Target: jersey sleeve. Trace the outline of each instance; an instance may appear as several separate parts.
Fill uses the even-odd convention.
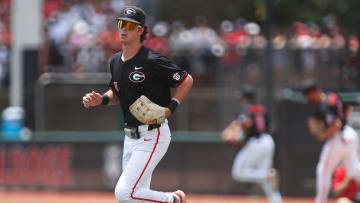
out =
[[[323,102],[317,107],[314,113],[311,117],[321,121],[325,124],[325,127],[328,127],[336,117],[330,110],[329,112],[329,107],[326,102]]]
[[[187,76],[188,72],[182,69],[170,60],[163,56],[160,55],[156,57],[154,61],[157,68],[157,73],[161,80],[168,84],[171,87],[175,88],[181,84]]]

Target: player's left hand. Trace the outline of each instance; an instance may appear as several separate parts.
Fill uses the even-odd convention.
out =
[[[167,108],[165,107],[160,106],[148,99],[145,95],[141,95],[132,105],[130,105],[129,109],[131,113],[136,119],[142,123],[147,124],[153,124],[154,121],[157,121],[154,123],[160,124],[164,123],[166,118],[166,112]]]
[[[165,113],[165,118],[168,118],[171,114],[171,112],[169,108],[166,108]],[[148,124],[156,124],[157,122],[157,120],[155,119],[150,121],[149,120]]]
[[[221,138],[223,141],[228,143],[235,144],[237,145],[239,142],[243,142],[245,140],[246,136],[246,135],[243,130],[239,121],[240,120],[234,120],[222,131]]]

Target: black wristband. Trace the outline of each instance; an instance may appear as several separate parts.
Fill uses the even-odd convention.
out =
[[[101,104],[103,105],[107,105],[110,101],[110,99],[108,95],[104,94],[103,96],[102,94],[102,100]]]
[[[169,104],[168,107],[170,109],[171,113],[173,113],[177,107],[178,106],[178,102],[176,100],[172,99]]]

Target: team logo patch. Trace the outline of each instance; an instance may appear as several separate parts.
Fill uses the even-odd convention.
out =
[[[143,82],[145,79],[145,74],[141,72],[137,71],[134,71],[130,73],[129,76],[130,81],[137,83],[139,82]]]
[[[136,12],[133,8],[128,8],[124,10],[124,14],[128,16],[133,16],[137,13]]]
[[[172,75],[174,76],[172,76],[175,81],[179,81],[181,78],[180,74],[177,72]]]

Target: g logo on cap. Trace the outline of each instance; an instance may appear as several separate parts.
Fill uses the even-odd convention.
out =
[[[136,13],[135,9],[131,8],[127,8],[124,10],[124,14],[128,16],[134,16]]]

